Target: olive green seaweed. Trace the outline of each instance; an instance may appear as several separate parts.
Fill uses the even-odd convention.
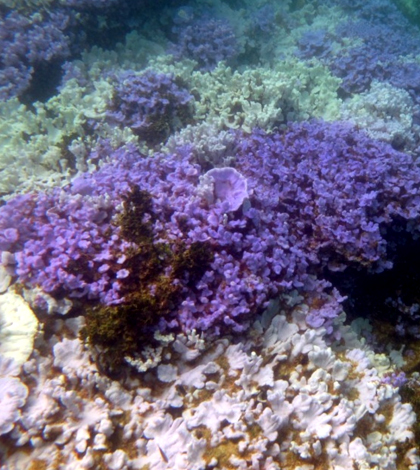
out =
[[[154,218],[152,195],[135,185],[123,199],[123,210],[117,222],[121,229],[122,238],[134,244],[122,266],[131,273],[125,280],[123,288],[124,302],[118,305],[91,305],[87,307],[86,324],[81,336],[92,346],[99,346],[105,351],[101,358],[106,368],[112,370],[122,363],[125,356],[132,356],[150,342],[150,329],[164,316],[169,314],[182,300],[182,290],[185,285],[192,287],[202,276],[213,259],[213,253],[210,244],[206,242],[195,242],[188,246],[181,242],[171,244],[154,242],[153,222]],[[151,216],[144,221],[146,213]]]

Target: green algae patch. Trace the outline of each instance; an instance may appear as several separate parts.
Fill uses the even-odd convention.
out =
[[[179,244],[179,251],[174,255],[172,264],[173,268],[174,276],[181,278],[186,275],[188,275],[187,284],[192,287],[203,275],[205,271],[213,259],[213,254],[209,243],[201,242],[193,242],[188,248],[183,244]]]
[[[133,356],[151,342],[153,331],[160,319],[170,314],[183,300],[186,286],[193,289],[195,284],[208,268],[214,257],[211,245],[207,242],[194,242],[188,246],[182,242],[169,244],[155,241],[153,226],[156,216],[153,210],[153,200],[151,194],[134,185],[123,199],[123,210],[117,220],[122,238],[132,243],[127,258],[120,267],[129,273],[121,282],[122,303],[114,305],[88,305],[86,313],[86,326],[82,329],[81,337],[93,347],[98,346],[104,351],[101,360],[107,369],[114,370],[123,362],[125,357]]]
[[[140,244],[143,243],[153,243],[153,235],[152,220],[144,221],[146,214],[153,214],[153,203],[151,194],[147,191],[141,190],[139,186],[133,186],[128,194],[122,197],[124,209],[118,220],[118,223],[121,228],[121,236],[128,241]]]

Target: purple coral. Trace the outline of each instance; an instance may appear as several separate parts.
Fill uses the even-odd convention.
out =
[[[407,65],[402,56],[412,56],[420,54],[420,49],[417,29],[410,24],[392,3],[387,0],[372,0],[365,2],[341,0],[337,3],[344,8],[354,10],[351,21],[346,21],[338,25],[334,34],[327,34],[322,31],[310,31],[304,34],[298,41],[298,55],[306,59],[317,57],[331,69],[332,73],[342,79],[341,91],[345,94],[359,93],[368,90],[372,80],[389,81],[394,85],[408,90],[415,99],[417,92],[415,82],[418,74],[415,63]],[[351,38],[363,43],[356,46],[352,46],[343,42],[341,38]],[[332,47],[331,39],[335,40],[337,44],[342,44],[337,55]]]
[[[369,89],[372,80],[387,81],[396,87],[407,90],[410,94],[414,101],[419,102],[419,98],[420,86],[418,85],[420,77],[420,65],[414,62],[400,61],[397,56],[387,53],[380,53],[374,48],[367,46],[360,46],[348,50],[347,53],[335,58],[330,64],[330,69],[334,74],[342,79],[341,89],[348,93],[359,93]]]
[[[138,243],[124,235],[118,222],[122,208],[128,204],[127,195],[135,186],[152,198],[139,217],[154,246],[167,246],[166,252],[176,253],[181,243],[186,247],[210,246],[214,256],[209,265],[191,278],[168,264],[164,272],[173,284],[181,286],[182,295],[169,314],[160,319],[160,328],[201,329],[217,332],[225,328],[241,331],[248,325],[253,313],[266,304],[270,298],[288,289],[299,288],[310,296],[315,293],[313,315],[307,320],[312,326],[330,326],[341,300],[337,293],[333,301],[323,297],[324,289],[330,285],[324,280],[324,271],[341,271],[350,266],[367,267],[372,273],[390,268],[383,231],[394,219],[410,221],[410,230],[417,230],[420,219],[419,204],[420,170],[411,157],[396,151],[389,145],[373,141],[364,134],[345,124],[313,122],[292,125],[282,132],[269,135],[255,130],[250,136],[239,134],[235,168],[246,179],[249,202],[241,211],[226,212],[226,204],[207,204],[199,194],[201,167],[194,162],[193,153],[184,148],[174,154],[145,158],[130,146],[114,151],[106,147],[99,149],[100,155],[109,157],[109,163],[96,172],[79,177],[68,188],[29,197],[30,209],[25,199],[13,199],[0,208],[0,228],[11,233],[3,242],[2,248],[15,253],[17,279],[24,284],[37,285],[50,293],[97,299],[105,303],[124,303],[124,289],[133,283],[133,268],[142,273],[142,256],[135,264],[128,262]],[[154,280],[147,288],[152,292],[157,288]],[[10,212],[15,212],[15,219],[9,220]]]
[[[391,63],[387,69],[389,81],[393,86],[407,90],[410,95],[417,104],[420,104],[420,65],[415,62],[406,62],[402,63]]]
[[[343,9],[351,11],[352,14],[356,13],[360,17],[367,20],[378,23],[386,23],[391,24],[395,28],[403,26],[407,27],[409,23],[395,4],[390,0],[334,0],[334,5],[339,4]]]
[[[365,20],[347,22],[337,26],[337,36],[362,39],[365,44],[349,49],[336,58],[326,58],[333,73],[343,79],[342,89],[347,93],[362,92],[369,88],[372,79],[383,80],[389,80],[394,85],[411,91],[416,87],[410,79],[415,79],[418,74],[417,70],[413,75],[415,64],[405,64],[400,60],[400,56],[412,54],[416,56],[420,51],[419,42],[417,38],[418,33],[402,19],[402,25],[396,21],[388,21],[383,24]],[[410,73],[407,68],[411,68]]]
[[[330,63],[330,68],[333,73],[342,79],[341,89],[346,93],[360,93],[369,89],[371,83],[373,79],[384,80],[386,75],[385,66],[389,63],[390,57],[379,56],[376,51],[366,46],[360,46],[348,50],[347,53],[337,57]]]
[[[128,244],[114,235],[110,237],[106,234],[112,229],[110,218],[113,212],[113,204],[102,196],[85,195],[83,199],[79,193],[71,188],[65,192],[58,188],[50,193],[34,195],[30,205],[32,210],[30,215],[26,210],[27,206],[16,207],[17,213],[21,218],[21,227],[27,227],[21,230],[19,226],[17,240],[12,249],[15,253],[16,273],[24,284],[40,286],[43,291],[56,295],[66,294],[75,297],[99,298],[106,303],[113,303],[119,300],[119,285],[116,274],[121,269],[118,259],[118,253],[122,254]],[[3,222],[7,211],[2,211],[1,217]]]
[[[238,171],[231,167],[225,167],[223,168],[215,168],[209,171],[200,177],[200,185],[199,192],[207,202],[209,204],[213,204],[216,202],[221,202],[225,207],[226,212],[234,211],[240,208],[247,197],[248,197],[247,184],[246,180]]]
[[[301,38],[298,41],[298,48],[299,50],[297,54],[300,58],[309,59],[315,57],[322,59],[327,57],[331,54],[332,50],[332,44],[328,34],[325,30],[318,30],[314,31],[309,31],[303,34]]]
[[[233,30],[228,21],[214,18],[208,15],[204,15],[196,18],[191,14],[186,17],[185,21],[181,24],[175,24],[173,31],[175,39],[170,52],[174,54],[176,57],[192,59],[197,61],[201,70],[208,71],[214,69],[220,61],[230,61],[236,57],[238,53],[238,47],[236,38]],[[179,14],[177,19],[179,23]]]
[[[137,134],[150,143],[158,143],[168,137],[170,133],[179,128],[190,119],[192,96],[181,81],[169,74],[159,73],[152,70],[148,70],[140,74],[130,71],[124,72],[118,76],[113,98],[107,114],[110,121],[129,127]]]
[[[362,20],[357,21],[351,21],[340,24],[336,29],[336,34],[340,37],[345,37],[363,40],[364,44],[376,51],[378,55],[391,54],[396,57],[401,55],[418,54],[420,51],[420,47],[417,38],[418,32],[409,25],[405,23],[399,27],[394,26],[388,22],[377,24],[370,21]]]
[[[407,385],[408,379],[405,373],[401,371],[402,372],[395,372],[389,373],[382,378],[382,383],[389,384],[396,388],[402,388],[406,383]]]
[[[265,211],[273,210],[288,214],[288,224],[299,249],[317,258],[321,264],[333,270],[341,270],[352,263],[366,266],[375,271],[380,271],[391,266],[386,257],[386,243],[381,234],[381,225],[392,223],[394,217],[408,220],[419,217],[418,186],[420,182],[420,173],[412,157],[397,152],[388,145],[372,141],[364,133],[356,131],[350,126],[338,123],[332,124],[314,122],[292,125],[284,135],[267,136],[256,133],[241,142],[243,157],[237,155],[238,166],[247,177],[249,189],[255,193]]]
[[[72,21],[70,15],[61,11],[50,12],[44,11],[35,13],[27,17],[20,13],[14,11],[1,16],[0,21],[0,98],[5,99],[23,94],[29,87],[34,74],[39,68],[70,56],[72,49],[73,38],[69,32]]]
[[[267,34],[272,33],[276,26],[275,21],[275,10],[271,4],[267,4],[254,11],[251,19],[255,32],[260,34],[263,33]]]

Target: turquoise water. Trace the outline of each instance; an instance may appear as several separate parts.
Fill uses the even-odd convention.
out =
[[[420,35],[415,4],[383,0],[355,1],[194,1],[48,0],[42,1],[0,0],[0,470],[243,469],[267,470],[418,469],[418,458],[420,262]]]

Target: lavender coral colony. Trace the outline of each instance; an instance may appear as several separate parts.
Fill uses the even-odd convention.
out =
[[[65,12],[59,11],[51,13],[45,12],[26,15],[11,10],[0,17],[0,36],[2,44],[0,56],[1,73],[0,78],[0,95],[1,99],[26,93],[34,80],[45,72],[45,66],[50,64],[50,71],[54,63],[70,56],[72,47],[72,37],[67,33],[71,19]]]
[[[0,53],[0,109],[1,174],[6,183],[0,210],[0,470],[71,469],[220,469],[290,470],[353,469],[416,470],[420,462],[419,390],[420,240],[419,92],[420,32],[389,0],[308,2],[245,2],[240,8],[233,2],[175,4],[94,0],[32,2],[0,0],[2,49]],[[15,156],[27,178],[23,184],[8,167],[8,153]]]
[[[166,138],[175,130],[186,124],[190,118],[190,103],[193,97],[187,89],[172,76],[168,74],[157,73],[153,70],[149,70],[139,75],[131,71],[124,72],[117,79],[112,103],[108,115],[110,120],[120,125],[127,126],[149,143],[160,142]]]

